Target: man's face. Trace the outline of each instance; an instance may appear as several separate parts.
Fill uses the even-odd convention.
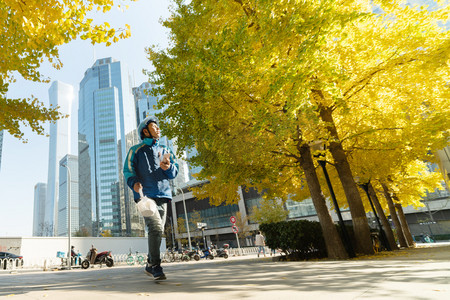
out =
[[[160,137],[160,130],[157,124],[152,122],[147,125],[147,128],[143,129],[143,132],[146,137],[155,139],[159,139]]]

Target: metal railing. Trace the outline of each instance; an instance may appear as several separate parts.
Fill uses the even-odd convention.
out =
[[[257,254],[259,250],[259,247],[255,246],[257,247],[241,247],[242,253],[244,255],[248,255]],[[239,248],[234,248],[232,249],[228,249],[229,255],[232,256],[240,256],[240,253]],[[266,255],[270,254],[270,248],[266,246],[264,247]]]
[[[8,258],[4,259],[0,259],[0,273],[3,271],[10,271],[23,269],[30,270],[49,270],[57,268],[65,267],[67,264],[67,258],[53,257],[42,257],[38,258],[12,259]],[[112,254],[114,265],[126,265],[129,254]],[[257,254],[259,249],[258,247],[241,247],[242,255],[250,255]],[[230,257],[237,256],[242,256],[238,248],[227,249]],[[270,250],[267,246],[265,249],[266,255],[270,254]],[[161,252],[161,258],[163,258],[166,252]],[[75,265],[72,261],[72,266],[76,267],[80,264]],[[134,264],[134,266],[139,266],[139,264]],[[81,260],[85,259],[81,256]]]
[[[16,269],[24,267],[23,266],[23,259],[15,258],[3,258],[1,259],[0,260],[0,270],[12,270]]]

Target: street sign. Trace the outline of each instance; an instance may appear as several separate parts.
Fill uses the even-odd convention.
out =
[[[238,232],[238,227],[235,225],[233,225],[232,228],[233,233],[237,234]]]
[[[205,228],[207,227],[207,223],[202,223],[198,222],[197,225],[197,227],[198,229]]]
[[[237,223],[236,222],[236,217],[232,216],[230,218],[230,222],[233,224]]]

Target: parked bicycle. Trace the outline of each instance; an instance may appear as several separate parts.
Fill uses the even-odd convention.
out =
[[[128,265],[135,265],[136,263],[140,265],[144,265],[146,263],[146,259],[145,259],[144,255],[140,254],[139,253],[137,250],[135,254],[132,254],[131,247],[126,261]]]
[[[163,262],[172,262],[189,261],[190,259],[190,257],[186,251],[180,250],[177,251],[170,248],[168,248],[164,255],[162,259]]]
[[[180,261],[180,256],[177,252],[170,248],[167,248],[167,249],[164,255],[163,260],[165,262],[175,262]]]

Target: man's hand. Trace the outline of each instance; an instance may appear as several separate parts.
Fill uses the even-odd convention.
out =
[[[161,169],[165,171],[165,170],[169,169],[170,165],[170,161],[167,157],[167,160],[166,158],[162,160],[160,164]]]
[[[170,167],[170,153],[165,153],[162,160],[160,164],[161,169],[166,170]]]
[[[141,183],[140,182],[136,182],[133,187],[133,190],[137,193],[139,193],[139,190],[143,188]]]

